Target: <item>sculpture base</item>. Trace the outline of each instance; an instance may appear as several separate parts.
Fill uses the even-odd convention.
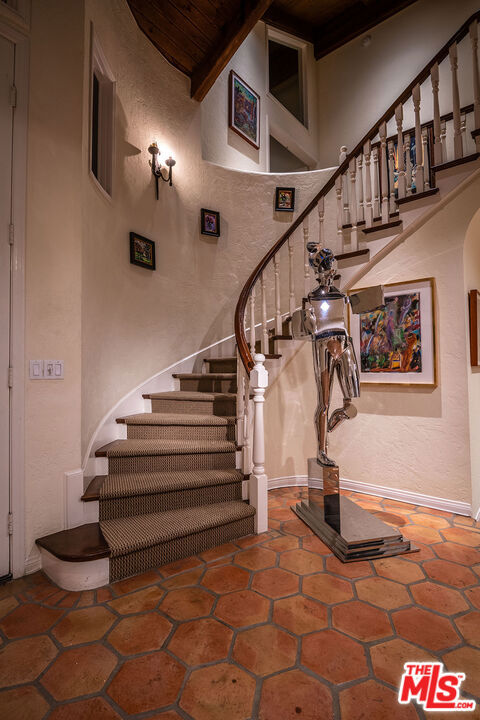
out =
[[[339,483],[338,466],[326,467],[317,463],[316,459],[309,459],[308,499],[291,508],[343,562],[348,562],[372,559],[419,551],[397,529],[390,526],[339,493]]]

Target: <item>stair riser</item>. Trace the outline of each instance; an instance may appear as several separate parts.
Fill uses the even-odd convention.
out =
[[[237,365],[236,361],[228,360],[207,360],[208,368],[209,373],[229,373],[237,371]]]
[[[100,501],[100,520],[107,520],[179,509],[190,507],[197,507],[218,502],[237,501],[242,499],[242,481],[232,483],[198,488],[186,489],[160,493],[111,499]]]
[[[229,379],[223,380],[209,378],[201,379],[180,379],[180,391],[210,392],[235,393],[237,389],[237,385],[236,380]]]
[[[110,581],[113,582],[187,557],[201,553],[227,542],[254,533],[254,517],[252,516],[181,538],[157,545],[153,547],[110,559]]]
[[[235,426],[232,424],[225,426],[176,426],[154,425],[127,425],[127,439],[158,439],[213,440],[222,440],[235,441]]]
[[[119,457],[109,458],[109,474],[187,470],[226,469],[235,469],[235,452],[228,453],[213,453],[174,455],[152,456]]]
[[[200,414],[222,416],[236,416],[236,404],[235,400],[229,401],[198,401],[172,400],[160,398],[152,398],[152,412],[174,413],[187,414]]]

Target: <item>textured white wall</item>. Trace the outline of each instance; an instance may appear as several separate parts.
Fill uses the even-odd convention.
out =
[[[470,443],[466,344],[465,293],[463,275],[463,246],[468,225],[478,206],[480,184],[477,180],[362,279],[361,286],[405,281],[432,276],[436,279],[437,298],[436,321],[438,361],[438,387],[434,389],[362,387],[362,395],[355,403],[359,411],[357,418],[344,424],[330,436],[330,456],[339,463],[341,477],[471,503]],[[266,403],[267,453],[266,472],[270,478],[306,473],[306,458],[315,454],[313,415],[316,402],[316,392],[309,342],[305,344],[269,389]]]

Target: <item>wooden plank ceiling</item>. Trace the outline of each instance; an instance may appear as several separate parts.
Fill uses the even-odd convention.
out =
[[[320,58],[409,5],[416,0],[127,0],[133,14],[140,28],[168,61],[191,78],[191,96],[199,101],[203,99],[215,80],[258,21],[263,20],[270,25],[313,43],[316,59]]]

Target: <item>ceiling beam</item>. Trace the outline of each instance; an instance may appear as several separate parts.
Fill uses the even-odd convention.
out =
[[[211,52],[193,72],[191,82],[191,97],[198,101],[203,99],[218,77],[257,22],[261,19],[273,0],[243,0],[241,9],[237,16],[227,25],[223,38],[216,46],[213,52]]]
[[[309,42],[314,42],[314,28],[309,24],[285,12],[273,5],[267,10],[262,19],[265,23],[277,29]]]
[[[318,60],[382,22],[413,3],[417,0],[361,0],[348,10],[340,14],[324,25],[316,28],[314,46],[315,58]]]

